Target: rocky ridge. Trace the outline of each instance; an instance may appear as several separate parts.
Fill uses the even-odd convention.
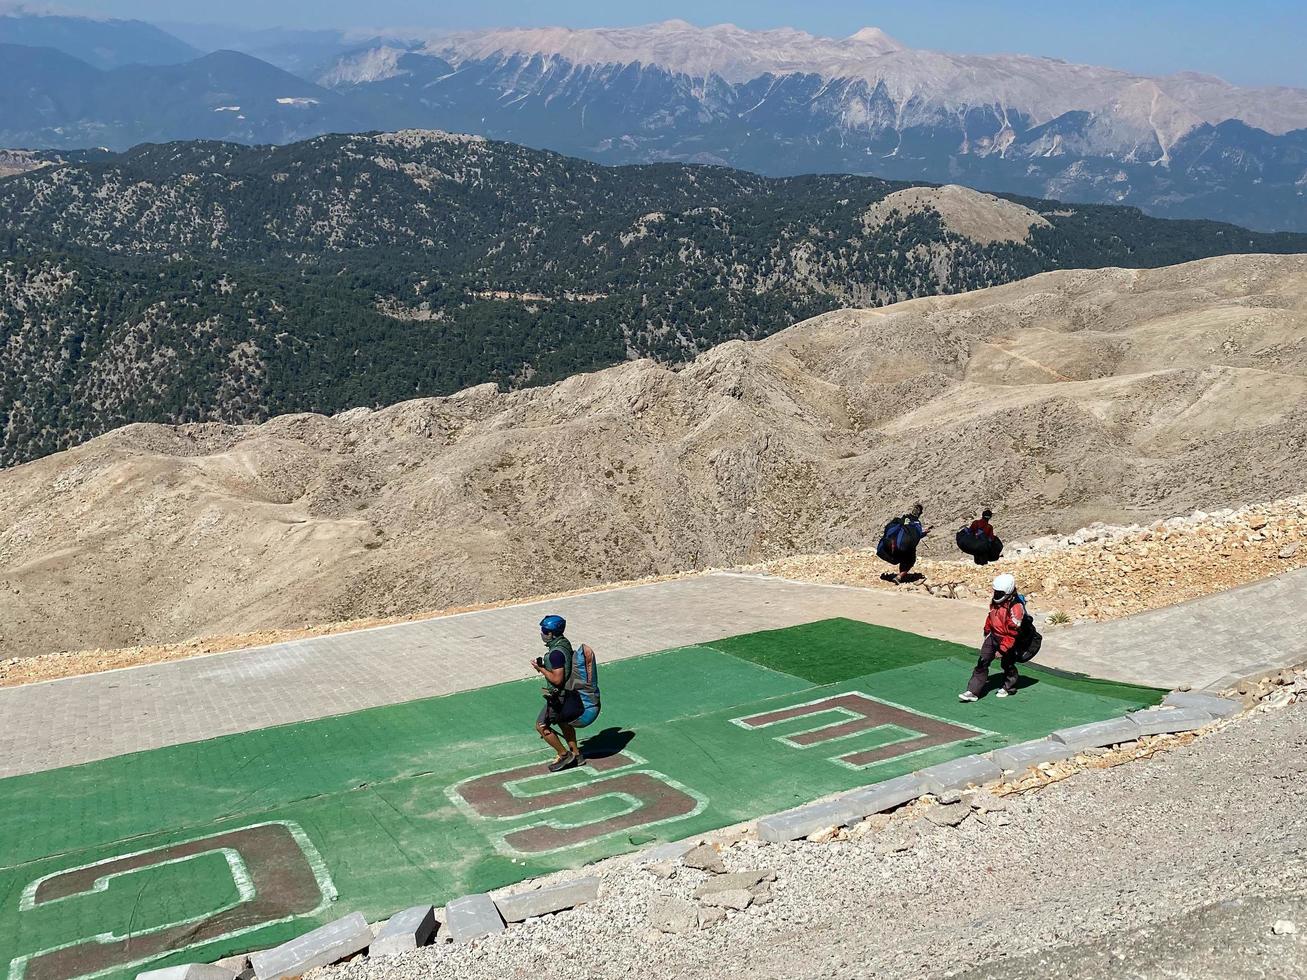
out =
[[[6,656],[166,643],[199,635],[241,633],[319,622],[390,616],[704,568],[753,564],[872,545],[889,517],[921,498],[935,522],[959,522],[984,504],[995,507],[1008,540],[1104,523],[1144,525],[1198,508],[1209,510],[1302,493],[1301,460],[1307,441],[1306,259],[1249,255],[1157,270],[1054,273],[992,290],[819,316],[761,342],[722,344],[678,372],[643,360],[539,389],[502,393],[487,384],[447,398],[413,400],[378,411],[282,416],[261,425],[133,425],[58,455],[0,472],[0,604]]]

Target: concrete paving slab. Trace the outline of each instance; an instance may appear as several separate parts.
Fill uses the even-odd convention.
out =
[[[1259,670],[1292,665],[1307,656],[1307,567],[1221,593],[1119,620],[1048,631],[1037,662],[1048,666],[1088,673],[1092,676],[1173,689],[1185,684],[1200,690],[1228,676],[1233,681]]]
[[[1050,737],[1076,751],[1128,742],[1138,738],[1140,733],[1138,726],[1127,717],[1120,718],[1074,726],[1056,731]]]
[[[760,818],[757,824],[758,835],[761,840],[769,842],[782,842],[800,839],[828,828],[842,826],[860,818],[856,807],[841,798],[837,798],[792,809]]]
[[[1176,707],[1193,707],[1206,712],[1216,718],[1229,717],[1242,711],[1242,705],[1237,701],[1212,695],[1195,692],[1172,692],[1163,699],[1163,704]]]
[[[980,786],[1001,779],[1002,771],[997,764],[981,755],[971,755],[936,765],[920,771],[917,775],[923,788],[928,792],[937,795],[963,790],[970,786]]]
[[[234,972],[216,965],[200,964],[189,964],[178,966],[144,972],[137,974],[137,980],[233,980],[238,975]]]
[[[488,894],[480,893],[463,896],[448,903],[446,907],[446,929],[454,942],[467,942],[505,930],[505,924],[495,903]]]
[[[1008,772],[1022,772],[1029,768],[1047,762],[1059,761],[1076,755],[1076,750],[1061,742],[1046,738],[1026,742],[993,751],[990,755],[996,765]]]
[[[588,876],[570,881],[496,898],[495,904],[505,922],[512,923],[573,908],[597,900],[600,881],[597,877]]]
[[[1151,735],[1173,733],[1195,730],[1212,723],[1215,719],[1205,711],[1194,707],[1171,707],[1132,712],[1127,717],[1138,726],[1141,735]]]
[[[376,935],[369,947],[369,957],[373,959],[393,957],[426,945],[430,942],[437,930],[434,907],[430,905],[418,905],[394,914]]]
[[[320,927],[289,942],[251,955],[251,964],[258,980],[279,980],[299,976],[311,969],[333,963],[366,949],[372,941],[372,933],[363,915],[356,912]]]
[[[842,801],[851,807],[856,816],[854,820],[859,820],[876,813],[880,813],[894,808],[916,799],[927,792],[919,776],[914,772],[843,794]]]

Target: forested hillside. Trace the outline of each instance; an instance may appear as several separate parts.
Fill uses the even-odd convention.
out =
[[[1020,234],[973,234],[930,208],[899,208],[884,199],[910,185],[862,177],[824,176],[772,179],[722,168],[663,165],[609,168],[519,146],[436,133],[329,136],[277,148],[198,142],[144,146],[120,155],[75,160],[0,179],[0,464],[38,457],[131,421],[256,421],[278,413],[376,406],[489,381],[506,386],[536,384],[637,356],[677,363],[729,338],[759,338],[814,314],[845,305],[869,306],[998,284],[1056,268],[1163,265],[1225,252],[1307,252],[1307,236],[1258,234],[1220,223],[1154,220],[1133,209],[1011,198],[1019,207],[973,194],[1018,215]]]

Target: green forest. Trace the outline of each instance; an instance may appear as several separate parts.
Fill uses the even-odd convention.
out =
[[[994,285],[1059,268],[1165,265],[1229,252],[1307,252],[1307,235],[1255,233],[1215,222],[1154,219],[1134,209],[1015,198],[1050,222],[1019,243],[981,244],[950,232],[933,212],[899,214],[871,225],[867,209],[906,184],[846,175],[769,179],[726,168],[666,165],[609,168],[515,145],[433,134],[335,135],[275,148],[203,142],[152,145],[0,179],[0,465],[12,465],[68,447],[128,422],[257,421],[285,412],[333,412],[452,392],[487,380],[506,387],[545,383],[638,356],[678,364],[727,339],[757,339],[821,312],[847,305],[871,306]]]

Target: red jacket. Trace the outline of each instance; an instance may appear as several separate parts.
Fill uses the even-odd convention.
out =
[[[981,517],[970,524],[970,531],[982,533],[992,541],[995,537],[995,532],[990,522]]]
[[[1006,653],[1012,650],[1016,642],[1021,624],[1025,615],[1024,606],[1013,596],[996,603],[991,603],[984,628],[984,635],[988,638],[992,633],[996,638],[999,653]]]

